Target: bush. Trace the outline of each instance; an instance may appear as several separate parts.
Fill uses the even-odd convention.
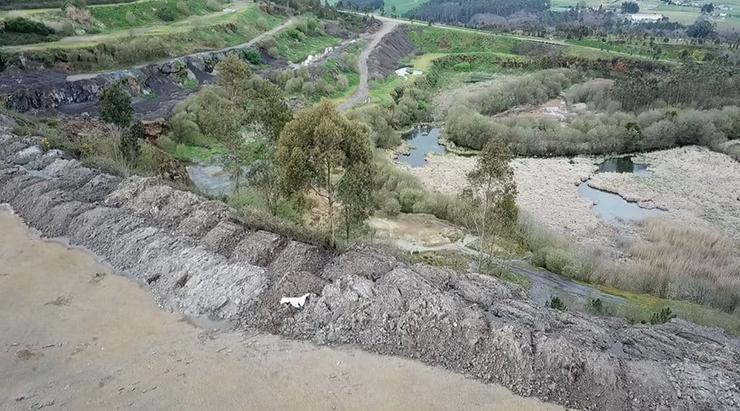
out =
[[[16,17],[6,20],[4,23],[5,26],[4,31],[8,32],[30,34],[34,34],[42,36],[46,36],[54,34],[54,30],[42,23],[21,17]]]
[[[259,53],[257,51],[253,50],[247,50],[245,53],[244,57],[250,64],[257,65],[261,64],[261,57]]]
[[[385,216],[390,217],[394,217],[398,215],[401,211],[401,206],[397,199],[393,197],[389,197],[384,201],[380,210]]]
[[[453,71],[464,72],[470,71],[472,65],[468,62],[461,62],[454,65],[453,67]]]
[[[563,301],[558,297],[556,296],[552,296],[551,300],[547,303],[547,307],[561,311],[567,311],[567,307]]]
[[[223,9],[221,1],[217,0],[208,0],[206,3],[206,8],[211,11],[219,11]]]
[[[122,135],[120,141],[120,150],[125,160],[130,164],[135,164],[141,151],[141,148],[139,140],[145,138],[145,132],[144,125],[140,122],[136,122],[129,127]]]
[[[602,301],[598,298],[594,299],[591,299],[589,302],[587,307],[588,311],[596,315],[601,315],[605,313],[605,306],[604,306]]]
[[[127,126],[131,121],[133,114],[133,109],[129,95],[125,92],[119,84],[113,84],[104,88],[98,100],[98,106],[101,118],[107,122],[113,123],[121,127]]]
[[[169,3],[165,3],[160,7],[156,10],[155,15],[163,21],[168,22],[172,22],[178,19],[179,15],[176,7]]]
[[[667,323],[667,322],[676,317],[676,315],[672,313],[670,307],[666,307],[660,311],[653,313],[650,320],[650,324],[654,325]]]

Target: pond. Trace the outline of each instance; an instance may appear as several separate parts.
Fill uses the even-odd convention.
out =
[[[426,161],[426,155],[432,153],[445,154],[447,151],[446,147],[440,144],[438,140],[439,138],[440,129],[435,127],[425,126],[419,126],[405,135],[404,137],[410,147],[409,154],[405,154],[399,155],[397,160],[401,163],[406,164],[412,167],[421,167],[425,165]]]
[[[660,215],[663,211],[658,209],[649,209],[641,207],[636,203],[627,201],[619,195],[594,188],[588,185],[588,181],[579,185],[578,190],[579,195],[592,201],[593,203],[592,211],[603,220],[611,224],[619,224],[625,221],[634,221],[646,218]],[[596,173],[608,172],[625,173],[632,173],[639,177],[645,177],[650,175],[647,164],[634,163],[631,156],[610,158],[601,163]]]

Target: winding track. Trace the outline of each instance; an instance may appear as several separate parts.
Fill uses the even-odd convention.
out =
[[[264,32],[244,43],[222,49],[215,51],[223,52],[240,49],[248,48],[253,46],[261,40],[293,25],[296,21],[296,17],[291,17],[291,18],[279,25],[273,28],[268,31]],[[185,57],[191,57],[213,53],[215,50],[209,50],[171,58],[160,61],[154,63],[150,62],[141,64],[136,66],[124,69],[123,70],[130,70],[140,69],[153,64],[160,64],[175,61]],[[102,74],[110,73],[122,70],[111,70],[102,72],[75,74],[67,76],[66,81],[74,81],[94,78]]]
[[[381,19],[382,27],[376,32],[369,37],[370,41],[367,47],[361,53],[358,60],[358,67],[360,71],[360,81],[355,93],[343,102],[338,107],[340,111],[346,111],[355,106],[365,102],[368,96],[369,89],[368,85],[369,73],[367,63],[370,54],[380,42],[385,35],[389,33],[398,26],[399,22],[385,19]]]

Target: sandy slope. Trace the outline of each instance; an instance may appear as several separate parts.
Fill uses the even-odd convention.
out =
[[[0,409],[111,409],[133,407],[137,409],[509,409],[549,409],[554,407],[534,400],[517,397],[499,386],[482,384],[437,368],[429,367],[416,362],[340,348],[320,348],[308,343],[289,341],[269,335],[245,335],[198,328],[172,314],[161,311],[147,293],[130,280],[113,274],[87,254],[58,244],[32,238],[21,223],[5,209],[0,209],[0,387]]]

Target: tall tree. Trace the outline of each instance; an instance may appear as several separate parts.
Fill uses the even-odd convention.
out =
[[[105,87],[100,96],[98,102],[98,108],[102,119],[107,122],[113,123],[122,128],[128,126],[132,119],[133,115],[133,109],[129,95],[122,89],[120,85],[116,83]]]
[[[218,85],[222,87],[228,93],[230,98],[233,99],[244,90],[244,85],[252,75],[252,71],[248,63],[239,58],[237,55],[232,53],[217,63],[215,69],[217,76],[216,80]]]
[[[232,101],[218,94],[218,90],[207,89],[201,92],[198,101],[198,122],[205,135],[219,142],[226,150],[223,159],[225,167],[234,177],[236,194],[239,194],[245,145],[245,140],[241,132],[241,127],[244,117],[244,111]]]
[[[621,4],[621,11],[624,13],[631,14],[638,13],[640,9],[638,3],[634,1],[626,1]]]
[[[464,190],[463,195],[471,201],[475,209],[470,215],[471,225],[478,232],[481,253],[479,255],[479,269],[483,269],[485,264],[493,253],[496,237],[501,234],[512,230],[516,222],[518,213],[515,202],[516,186],[513,177],[513,171],[509,163],[512,157],[510,152],[504,141],[498,138],[491,138],[484,147],[478,157],[475,168],[468,173],[467,177],[469,186]]]
[[[264,80],[258,80],[255,83],[246,102],[247,121],[257,126],[261,134],[271,141],[276,141],[283,128],[292,118],[292,113],[284,97],[282,90],[271,82]]]
[[[334,105],[326,100],[301,111],[284,127],[279,137],[276,157],[284,190],[290,193],[297,193],[309,189],[326,200],[331,248],[336,246],[335,220],[339,186],[343,187],[341,198],[349,202],[361,201],[357,192],[359,184],[349,180],[361,180],[372,166],[372,152],[367,128],[361,124],[349,120],[337,111]],[[353,217],[362,217],[362,206],[355,204],[345,204]]]

